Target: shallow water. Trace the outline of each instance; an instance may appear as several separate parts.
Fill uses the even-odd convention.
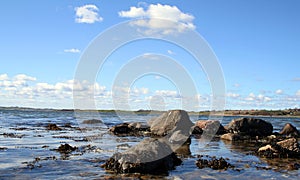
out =
[[[148,179],[152,178],[161,179],[230,179],[234,178],[253,179],[298,179],[300,170],[295,170],[291,171],[287,170],[287,166],[292,163],[300,163],[300,159],[283,159],[271,160],[260,158],[251,153],[257,148],[254,143],[229,142],[216,139],[209,141],[205,141],[201,139],[192,138],[192,143],[190,147],[192,153],[191,157],[183,158],[183,163],[174,170],[170,171],[168,176],[154,176],[120,175],[110,174],[99,166],[112,155],[117,152],[122,152],[141,141],[144,137],[117,137],[108,133],[108,128],[123,121],[132,122],[145,122],[152,117],[158,116],[158,114],[141,115],[137,115],[133,113],[124,113],[118,114],[109,112],[105,113],[85,112],[76,113],[69,111],[39,110],[29,109],[12,109],[0,108],[0,179],[97,179],[112,178],[135,179],[141,178]],[[237,168],[224,171],[218,171],[206,168],[204,169],[198,169],[195,164],[198,155],[207,155],[219,157],[228,158],[228,162]],[[275,131],[279,131],[288,122],[300,128],[300,118],[292,118],[264,117],[263,119],[272,123]],[[64,142],[79,148],[70,154],[61,154],[55,150]],[[101,119],[104,123],[91,125],[87,124],[82,124],[82,120]],[[45,128],[50,123],[56,124],[63,129],[60,131],[50,131]],[[190,115],[191,121],[196,121],[199,119],[207,119],[207,116],[202,116]],[[225,125],[236,117],[224,117],[221,124]],[[70,126],[64,127],[68,122]]]

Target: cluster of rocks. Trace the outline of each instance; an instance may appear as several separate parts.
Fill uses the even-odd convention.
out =
[[[192,136],[209,136],[227,141],[244,141],[246,140],[262,142],[255,153],[260,156],[271,158],[280,157],[300,157],[300,148],[296,137],[299,137],[299,131],[291,124],[286,124],[280,132],[273,132],[273,128],[272,124],[261,119],[244,117],[232,120],[228,125],[224,126],[217,120],[203,120],[192,123],[187,113],[182,110],[175,110],[167,112],[156,118],[150,119],[147,124],[135,123],[125,123],[112,127],[109,131],[114,134],[120,136],[148,136],[149,138],[144,140],[135,146],[122,153],[116,153],[101,166],[109,171],[117,173],[131,173],[154,174],[161,174],[166,173],[182,163],[179,157],[183,156],[187,156],[191,154],[189,147]],[[216,158],[204,159],[200,158],[195,164],[200,168],[225,169],[234,167],[223,158],[218,159]]]

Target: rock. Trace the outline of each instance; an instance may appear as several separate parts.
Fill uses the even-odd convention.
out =
[[[126,123],[122,123],[122,124],[117,125],[111,128],[110,129],[109,131],[116,135],[127,136],[140,136],[149,135],[150,131],[150,127],[146,125],[144,125],[140,123],[129,123],[131,124]]]
[[[289,164],[287,167],[287,170],[299,170],[300,166],[300,164],[296,163],[291,163],[293,164]]]
[[[132,122],[134,123],[130,123],[128,126],[130,129],[140,131],[150,131],[150,127],[146,124],[143,124],[139,122]]]
[[[213,134],[220,135],[224,134],[226,132],[225,128],[221,125],[219,121],[215,120],[200,120],[195,123],[195,127],[199,127],[202,131],[204,131],[209,134]]]
[[[276,143],[283,148],[284,148],[288,150],[296,153],[300,153],[300,150],[298,142],[296,138],[291,138],[284,140]]]
[[[167,112],[156,118],[154,118],[148,121],[148,123],[150,126],[150,130],[152,134],[159,136],[165,136],[174,132],[178,130],[181,130],[183,134],[190,134],[191,129],[194,124],[190,121],[189,117],[186,111],[182,110],[172,110]]]
[[[88,120],[85,120],[81,123],[86,124],[97,124],[104,123],[100,120],[96,119],[92,119]]]
[[[241,118],[233,120],[232,120],[227,127],[228,128],[227,130],[231,133],[241,133],[245,135],[248,135],[252,137],[259,136],[267,136],[271,135],[273,131],[273,127],[272,124],[263,120],[254,118]]]
[[[112,171],[116,173],[130,173],[153,174],[164,174],[173,169],[177,166],[181,164],[181,160],[177,157],[168,144],[158,139],[149,138],[143,141],[137,145],[133,147],[122,153],[118,153],[114,154],[111,158],[107,160],[103,166],[107,170]]]
[[[201,135],[203,132],[203,130],[197,126],[195,126],[191,129],[193,129],[192,134],[195,135]]]
[[[173,133],[168,140],[168,143],[172,150],[174,152],[178,155],[184,156],[185,157],[191,155],[190,146],[191,142],[191,138],[186,134],[184,134],[179,130]]]
[[[109,129],[111,130],[108,130],[116,135],[121,134],[129,134],[127,133],[131,132],[131,128],[128,127],[129,124],[127,123],[121,123],[123,124],[119,124]]]
[[[293,138],[290,138],[285,140],[275,143],[277,142],[273,142],[267,145],[262,147],[257,150],[257,154],[264,157],[271,158],[281,157],[279,158],[287,157],[285,158],[292,157],[299,157],[300,155],[300,148],[297,139]]]
[[[76,150],[77,148],[78,147],[73,147],[68,144],[61,144],[57,150],[58,152],[63,153],[65,154],[70,153]]]
[[[48,124],[46,128],[48,130],[58,131],[63,130],[55,124]]]
[[[228,133],[227,134],[223,134],[220,138],[224,140],[233,141],[245,140],[247,138],[245,137],[244,137],[238,134]]]
[[[288,123],[287,123],[279,133],[281,135],[296,137],[299,137],[300,135],[300,134],[296,127],[295,128],[292,124]]]
[[[223,158],[222,157],[219,159],[208,157],[208,159],[201,158],[198,160],[196,162],[197,167],[201,169],[206,168],[210,168],[216,170],[227,170],[228,168],[232,168],[234,167]]]

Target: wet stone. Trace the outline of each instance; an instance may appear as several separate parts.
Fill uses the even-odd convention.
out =
[[[119,124],[111,128],[110,129],[109,131],[115,135],[122,136],[145,136],[150,135],[150,127],[146,125],[144,125],[140,123],[133,123],[129,124],[127,123],[121,123],[123,124]]]
[[[88,120],[85,120],[81,123],[86,124],[99,124],[104,123],[100,120],[96,119],[92,119]]]
[[[70,153],[78,149],[76,148],[78,147],[73,146],[75,147],[73,147],[68,144],[61,144],[57,150],[58,152],[66,154]]]
[[[297,139],[293,138],[290,138],[285,140],[277,142],[274,141],[258,149],[256,153],[260,156],[262,156],[268,158],[281,158],[296,157],[300,157],[300,148]]]
[[[228,125],[226,130],[230,132],[235,134],[238,133],[243,133],[241,134],[252,136],[250,137],[261,136],[259,137],[267,136],[271,135],[273,131],[273,127],[272,124],[261,119],[251,118],[240,118],[232,120]]]
[[[48,124],[46,127],[47,130],[58,131],[63,130],[55,124]]]
[[[233,166],[229,163],[223,158],[222,157],[218,159],[214,157],[203,157],[196,161],[197,168],[198,167],[200,169],[206,168],[210,168],[214,170],[227,170],[229,168],[234,168],[234,166]]]
[[[300,135],[300,134],[296,127],[289,123],[285,124],[285,125],[279,133],[281,135],[289,136],[294,137],[299,137]]]
[[[117,173],[130,173],[151,174],[167,174],[169,170],[173,170],[177,166],[181,164],[181,160],[177,157],[170,147],[164,142],[158,139],[154,139],[150,138],[145,140],[141,142],[137,145],[129,149],[123,153],[115,153],[112,157],[108,159],[102,167],[109,171]]]
[[[219,121],[215,120],[200,120],[195,123],[195,127],[193,132],[195,133],[200,132],[202,134],[204,132],[208,134],[212,134],[221,135],[225,133],[227,133],[226,132],[225,128],[221,125]],[[201,129],[200,131],[198,130]]]

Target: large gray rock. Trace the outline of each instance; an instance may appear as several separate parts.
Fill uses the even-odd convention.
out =
[[[181,164],[181,160],[177,157],[168,144],[163,141],[164,140],[150,138],[145,140],[141,142],[137,145],[129,149],[123,153],[119,153],[115,154],[109,159],[106,162],[103,166],[106,170],[112,171],[118,173],[130,173],[153,174],[162,174],[166,173],[170,170],[174,169],[176,165],[177,166]]]
[[[227,130],[231,133],[239,133],[244,135],[248,135],[253,137],[256,136],[267,136],[271,135],[273,131],[273,127],[272,124],[263,120],[254,118],[239,118],[231,121],[227,127]]]
[[[156,118],[151,119],[147,122],[150,126],[150,130],[152,134],[159,136],[165,136],[174,132],[180,130],[182,134],[189,134],[191,133],[191,129],[194,124],[190,121],[189,117],[186,111],[182,110],[172,110],[167,112]]]

